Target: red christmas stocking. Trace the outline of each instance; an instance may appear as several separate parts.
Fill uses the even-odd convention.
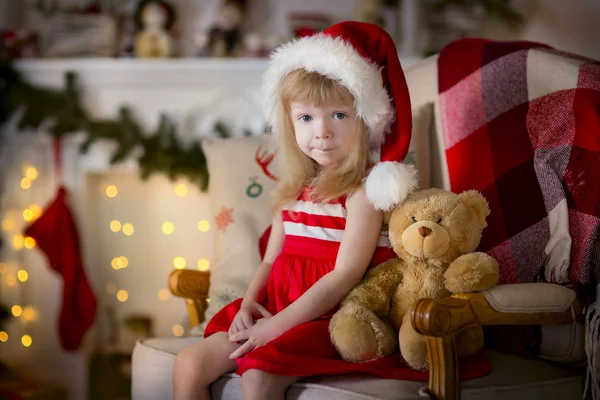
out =
[[[55,199],[45,211],[42,216],[26,229],[25,234],[34,238],[40,249],[46,254],[51,268],[62,276],[63,282],[63,294],[59,322],[59,336],[63,349],[68,351],[77,350],[80,346],[86,332],[92,324],[95,317],[97,302],[95,295],[88,282],[82,262],[80,251],[80,245],[76,226],[69,208],[65,200],[66,190],[61,186]]]

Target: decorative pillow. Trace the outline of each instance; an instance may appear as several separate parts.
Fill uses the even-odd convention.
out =
[[[260,264],[259,240],[272,221],[272,212],[269,192],[274,188],[276,179],[275,138],[268,135],[235,138],[207,140],[203,142],[203,149],[206,155],[210,178],[209,191],[214,235],[214,256],[210,268],[211,278],[209,293],[210,301],[205,315],[206,321],[193,329],[191,335],[202,335],[206,323],[224,306],[236,298],[243,296],[254,272]],[[419,171],[419,179],[421,187],[429,187],[429,137],[433,108],[431,102],[413,110],[413,136],[405,162],[414,165]]]
[[[270,135],[252,136],[210,140],[204,141],[202,146],[206,156],[210,179],[209,187],[210,207],[213,218],[212,229],[214,236],[214,254],[210,269],[209,305],[205,315],[207,322],[221,308],[236,298],[243,297],[253,274],[261,262],[259,251],[259,239],[272,222],[272,212],[269,192],[274,188],[276,176],[275,165],[275,139]],[[191,334],[202,334],[206,322],[193,330]]]

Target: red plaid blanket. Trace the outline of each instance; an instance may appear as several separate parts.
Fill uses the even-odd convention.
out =
[[[501,283],[519,283],[543,280],[558,283],[571,282],[586,299],[592,301],[600,272],[600,63],[565,53],[532,42],[496,42],[479,39],[463,39],[450,44],[440,54],[438,63],[439,77],[439,107],[451,189],[456,192],[471,189],[480,190],[490,203],[489,225],[484,232],[480,249],[495,257],[501,265]]]
[[[491,214],[479,248],[496,258],[500,264],[501,283],[521,283],[537,281],[572,284],[586,304],[586,347],[587,359],[586,398],[600,400],[600,296],[596,299],[596,285],[600,284],[600,63],[530,42],[496,42],[477,39],[463,39],[448,45],[440,54],[438,62],[439,84],[439,105],[445,152],[451,189],[456,192],[471,189],[480,190],[490,203]]]

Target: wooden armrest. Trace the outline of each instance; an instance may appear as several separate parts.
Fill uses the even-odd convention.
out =
[[[184,298],[189,317],[189,323],[190,329],[204,321],[204,314],[208,304],[208,291],[210,284],[210,273],[207,271],[201,271],[185,269],[171,271],[169,278],[169,289],[173,295]]]
[[[429,299],[420,299],[413,306],[411,310],[411,321],[416,331],[426,336],[441,337],[456,333],[467,327],[477,325],[534,325],[557,324],[573,322],[574,318],[578,321],[582,316],[582,309],[579,302],[575,301],[570,309],[560,312],[515,313],[497,311],[491,307],[482,293],[470,293],[466,294],[456,294],[449,298],[433,300]]]
[[[566,311],[557,312],[519,313],[499,312],[491,307],[482,293],[471,293],[467,294],[457,294],[445,299],[420,299],[412,307],[410,311],[412,325],[416,331],[426,336],[429,361],[429,391],[433,398],[439,400],[460,400],[460,389],[458,375],[458,362],[454,338],[455,334],[468,327],[479,325],[533,325],[569,323],[582,318],[582,306],[576,299]]]

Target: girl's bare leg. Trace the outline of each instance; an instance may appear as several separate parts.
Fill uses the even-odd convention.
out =
[[[228,372],[234,371],[237,367],[236,360],[229,360],[229,355],[238,348],[238,344],[229,342],[229,335],[225,332],[218,332],[180,351],[176,357],[173,372],[173,386],[174,400],[211,400],[209,386],[222,375]]]
[[[268,373],[261,370],[252,369],[243,373],[242,378],[242,392],[244,400],[266,399],[281,400],[285,399],[285,392],[289,386],[296,382],[300,377],[282,376]]]

